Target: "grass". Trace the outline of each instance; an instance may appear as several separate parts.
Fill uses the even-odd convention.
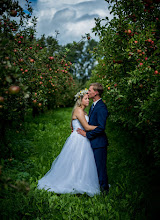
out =
[[[142,220],[150,219],[150,204],[148,199],[150,195],[148,183],[148,176],[149,168],[146,168],[141,156],[137,151],[140,143],[135,141],[133,137],[129,135],[118,126],[112,123],[108,119],[106,131],[109,139],[108,156],[107,166],[108,168],[109,183],[111,184],[110,193],[106,196],[100,195],[89,198],[86,194],[82,195],[72,195],[68,194],[62,195],[58,195],[52,192],[37,189],[37,182],[50,168],[53,161],[59,154],[67,138],[71,132],[70,126],[71,108],[62,108],[47,112],[34,118],[30,115],[26,117],[24,125],[22,125],[20,130],[9,130],[7,136],[9,145],[12,150],[12,154],[9,158],[1,159],[1,178],[0,187],[1,197],[0,218],[6,220],[29,219],[33,220],[72,219],[108,220],[112,219],[129,220]]]

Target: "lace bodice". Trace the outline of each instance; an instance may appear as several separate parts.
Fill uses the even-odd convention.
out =
[[[84,129],[79,120],[77,119],[73,119],[75,120],[72,120],[73,131],[76,130],[78,129],[76,128],[80,128],[84,130]],[[88,123],[89,119],[89,118],[86,114],[85,117]]]

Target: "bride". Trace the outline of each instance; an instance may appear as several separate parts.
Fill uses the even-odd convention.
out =
[[[82,194],[86,193],[90,196],[94,196],[96,194],[100,194],[100,190],[98,177],[97,170],[92,149],[89,140],[76,132],[77,129],[79,128],[83,129],[87,131],[92,130],[96,128],[96,126],[92,126],[87,123],[89,119],[87,115],[84,110],[89,105],[88,90],[86,89],[79,92],[75,95],[76,102],[73,109],[72,116],[71,124],[73,131],[66,141],[63,147],[61,152],[53,162],[50,170],[46,173],[44,177],[38,181],[38,189],[43,189],[54,192],[60,194],[70,193],[71,194]]]

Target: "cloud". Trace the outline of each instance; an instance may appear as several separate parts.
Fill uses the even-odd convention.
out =
[[[86,14],[76,19],[76,21],[82,21],[91,20],[95,20],[93,19],[99,17],[99,15],[97,14],[88,15],[90,14]]]
[[[56,37],[55,31],[57,30],[61,33],[58,36],[59,43],[63,45],[68,43],[72,43],[74,41],[79,41],[83,34],[83,36],[87,33],[91,33],[91,36],[94,37],[91,30],[95,25],[95,20],[93,19],[98,17],[103,18],[110,15],[108,10],[108,6],[105,0],[58,0],[60,1],[54,0],[38,0],[33,2],[33,7],[34,11],[33,15],[38,16],[37,31],[37,36],[39,37],[44,34],[47,36],[51,36]]]
[[[47,5],[51,6],[51,5],[55,7],[62,7],[62,5],[66,6],[67,5],[71,5],[78,4],[84,2],[90,2],[95,0],[58,0],[60,1],[54,0],[39,0],[36,2],[43,4],[45,4],[47,7]]]
[[[87,21],[80,21],[76,23],[71,23],[67,25],[67,32],[66,32],[69,37],[70,33],[74,32],[74,35],[75,37],[80,39],[82,35],[83,34],[88,33],[90,29],[87,28],[93,26],[94,22],[93,20],[89,20]]]
[[[72,9],[74,8],[69,9],[71,8],[67,8],[63,9],[59,11],[56,12],[52,20],[52,21],[56,23],[56,22],[60,23],[63,22],[67,23],[65,22],[70,22],[72,20],[76,18],[76,10]]]

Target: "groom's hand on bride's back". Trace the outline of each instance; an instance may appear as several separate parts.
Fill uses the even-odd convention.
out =
[[[80,134],[85,137],[86,137],[86,132],[83,130],[79,128],[76,130],[78,134]]]

